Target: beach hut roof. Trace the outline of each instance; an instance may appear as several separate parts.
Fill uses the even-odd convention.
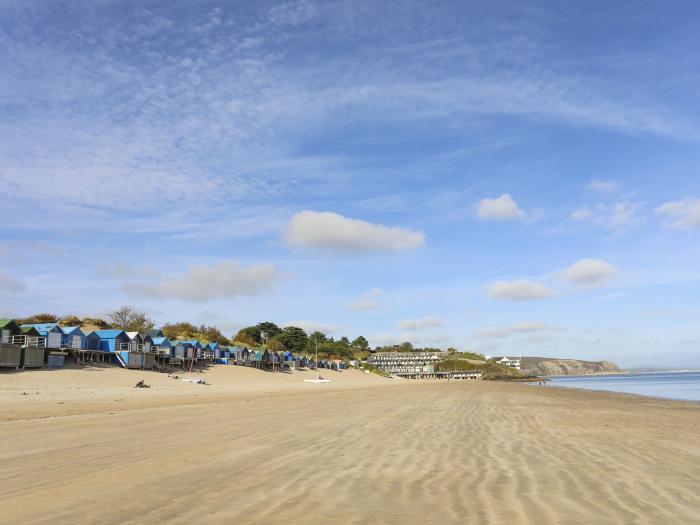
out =
[[[35,328],[31,326],[23,326],[19,329],[23,335],[29,335],[38,336],[40,335],[39,331]]]
[[[7,328],[7,327],[12,325],[17,326],[15,321],[13,319],[5,318],[0,318],[0,329],[2,329]]]
[[[75,326],[71,327],[62,327],[63,333],[66,335],[71,335],[72,333],[77,331],[82,333],[82,332],[79,326]]]
[[[122,334],[125,334],[125,332],[121,330],[117,329],[113,329],[111,330],[100,330],[93,332],[96,335],[101,339],[115,339]]]
[[[153,337],[153,344],[156,345],[162,345],[167,343],[169,344],[170,342],[167,337],[161,336],[159,337]]]
[[[54,329],[58,327],[59,331],[63,332],[57,323],[40,323],[38,324],[24,324],[20,326],[23,328],[28,327],[35,328],[40,335],[45,335],[49,332],[54,331]]]
[[[136,331],[128,331],[130,332],[125,332],[131,341],[132,340],[138,337],[139,337],[140,334]]]
[[[152,329],[147,332],[148,336],[149,335],[153,338],[160,338],[164,337],[164,335],[161,329]]]

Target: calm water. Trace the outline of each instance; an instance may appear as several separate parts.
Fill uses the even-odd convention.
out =
[[[671,372],[667,373],[655,373],[595,376],[556,377],[551,379],[551,385],[562,387],[619,392],[663,398],[683,400],[700,401],[700,372]]]

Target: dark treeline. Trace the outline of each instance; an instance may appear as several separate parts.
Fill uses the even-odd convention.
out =
[[[314,353],[317,349],[320,357],[331,357],[364,359],[369,355],[370,347],[366,337],[359,336],[351,341],[347,336],[336,339],[318,331],[308,334],[302,328],[293,326],[281,327],[271,322],[263,322],[256,325],[243,328],[234,336],[234,343],[240,343],[252,346],[265,345],[271,350],[280,351],[288,350],[294,353]]]

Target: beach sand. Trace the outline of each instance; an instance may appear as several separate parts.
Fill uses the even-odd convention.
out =
[[[322,386],[302,382],[313,373],[275,374],[221,365],[205,373],[209,385],[191,385],[157,373],[118,370],[114,368],[0,373],[0,523],[134,523],[338,524],[561,523],[700,523],[700,404],[639,398],[633,396],[481,381],[434,383],[391,380],[352,371],[324,373],[333,382]],[[153,388],[132,388],[141,377]]]

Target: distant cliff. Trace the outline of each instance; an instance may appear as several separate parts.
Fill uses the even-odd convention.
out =
[[[586,375],[612,373],[620,372],[621,371],[615,363],[608,361],[600,361],[596,362],[571,359],[562,359],[538,357],[522,357],[521,369],[523,373],[537,375]]]

